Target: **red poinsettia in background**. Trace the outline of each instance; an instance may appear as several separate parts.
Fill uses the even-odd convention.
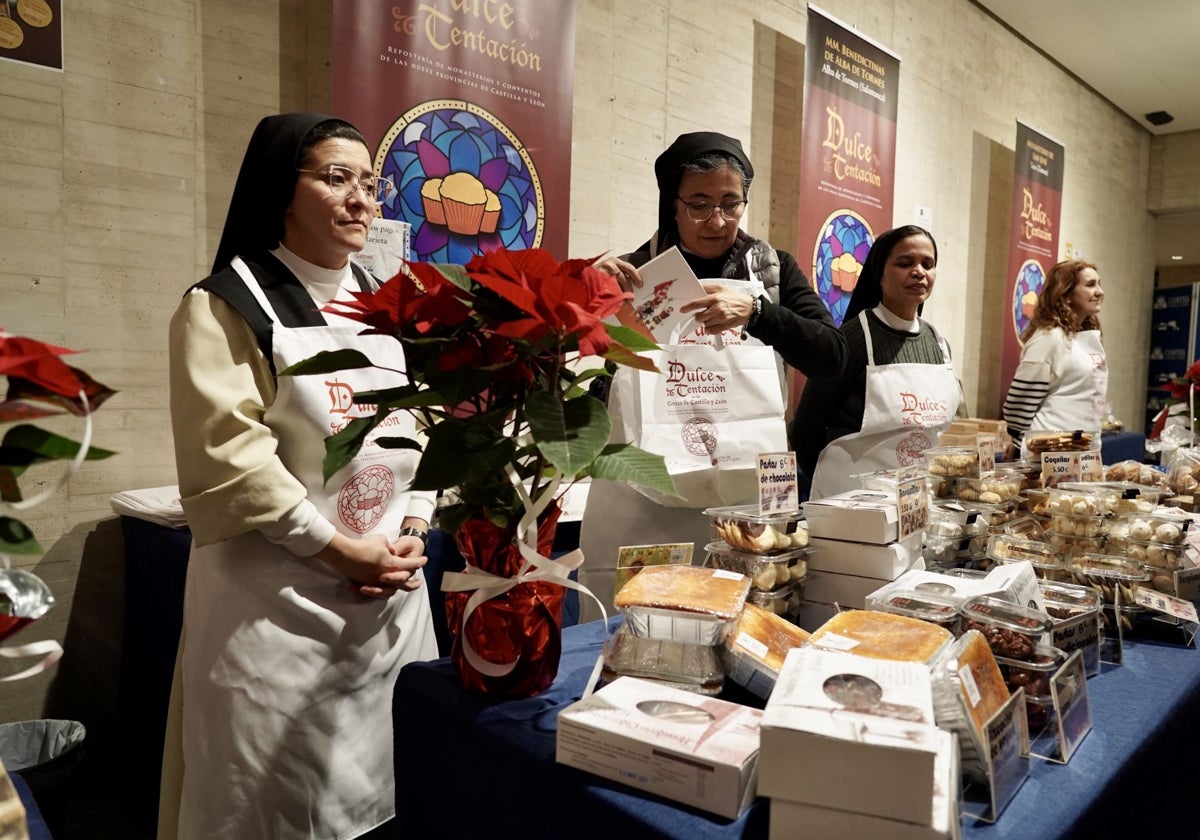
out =
[[[52,460],[85,458],[91,460],[108,458],[113,452],[84,445],[39,428],[27,421],[65,413],[86,417],[115,393],[79,369],[68,365],[59,357],[77,352],[28,338],[11,335],[0,329],[0,376],[7,377],[7,394],[0,406],[0,424],[17,423],[6,431],[0,444],[0,502],[19,507],[23,499],[17,479],[34,464]],[[40,553],[41,548],[27,526],[15,518],[0,515],[0,553]]]

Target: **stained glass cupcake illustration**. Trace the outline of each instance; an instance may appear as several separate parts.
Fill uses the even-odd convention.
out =
[[[411,223],[413,257],[419,261],[465,263],[474,255],[503,246],[512,249],[539,247],[543,233],[545,208],[540,179],[528,151],[512,131],[491,114],[475,104],[460,100],[436,100],[416,106],[398,120],[386,134],[376,157],[377,169],[397,183],[398,191],[381,210],[383,216]]]

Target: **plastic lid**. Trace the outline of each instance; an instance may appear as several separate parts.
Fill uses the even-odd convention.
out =
[[[1067,560],[1067,568],[1074,572],[1087,576],[1109,578],[1118,580],[1141,581],[1150,579],[1151,575],[1139,562],[1125,557],[1095,553],[1082,553]]]
[[[952,599],[910,590],[901,590],[890,594],[874,607],[878,610],[903,615],[943,625],[952,620],[956,620],[958,613],[958,602]]]
[[[1051,622],[1048,616],[1037,610],[1021,606],[994,596],[975,596],[963,604],[960,608],[961,615],[969,619],[1026,635],[1040,634],[1050,629]]]
[[[1052,547],[1042,542],[1018,537],[1006,534],[995,534],[988,539],[987,556],[993,559],[1004,562],[1030,561],[1036,569],[1061,569],[1063,564],[1060,556]]]

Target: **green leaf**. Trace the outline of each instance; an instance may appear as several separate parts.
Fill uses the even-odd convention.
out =
[[[409,408],[438,407],[446,404],[445,398],[434,390],[428,389],[418,390],[416,386],[408,385],[387,389],[357,392],[354,397],[354,403],[361,405],[376,405],[390,409],[402,410]]]
[[[312,375],[335,373],[345,370],[374,367],[373,363],[360,351],[349,349],[342,349],[335,351],[322,351],[311,357],[289,366],[277,374],[281,376]]]
[[[639,331],[620,325],[606,323],[605,325],[608,333],[612,340],[632,351],[660,350],[659,345]]]
[[[526,401],[526,418],[539,450],[547,460],[566,475],[573,476],[586,469],[603,449],[611,432],[611,420],[603,403],[588,394],[562,403],[553,395],[544,391],[534,391]]]
[[[422,447],[417,441],[411,438],[401,437],[380,437],[375,439],[374,443],[385,449],[409,449],[417,451],[421,451]]]
[[[437,490],[478,481],[490,476],[498,480],[502,479],[505,465],[511,461],[515,450],[513,442],[487,423],[447,419],[427,430],[428,440],[411,486],[415,490]]]
[[[79,443],[29,424],[20,424],[13,427],[6,433],[0,446],[0,464],[13,467],[24,467],[41,461],[72,459],[77,455],[81,447]],[[88,450],[85,460],[100,460],[113,456],[115,452],[93,446]]]
[[[629,482],[651,489],[676,495],[677,489],[665,466],[665,462],[662,456],[654,455],[629,444],[613,444],[605,447],[603,451],[596,459],[589,471],[591,477]]]
[[[28,527],[18,520],[8,517],[0,516],[0,553],[37,555],[42,553],[42,548]]]
[[[448,280],[461,289],[468,291],[472,291],[474,285],[464,266],[457,264],[438,264],[430,264]]]
[[[325,439],[326,454],[323,463],[323,478],[326,483],[337,472],[351,462],[362,446],[367,436],[375,427],[381,419],[379,415],[352,419],[345,427],[335,434]]]
[[[658,368],[650,358],[637,354],[618,344],[613,344],[605,354],[604,358],[617,364],[651,372],[659,372]]]

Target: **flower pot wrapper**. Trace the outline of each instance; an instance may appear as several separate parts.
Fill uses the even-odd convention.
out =
[[[467,562],[464,573],[446,573],[443,580],[447,617],[453,639],[451,658],[466,689],[500,697],[513,698],[534,696],[549,686],[556,676],[561,652],[562,609],[566,588],[581,588],[567,577],[583,558],[577,551],[557,561],[549,559],[560,510],[556,502],[537,521],[537,551],[517,540],[524,528],[503,528],[484,518],[473,518],[461,524],[456,533],[457,546]],[[532,525],[532,516],[521,521]]]
[[[4,640],[43,616],[55,604],[55,599],[47,586],[39,577],[23,569],[0,568],[0,640]],[[9,658],[42,657],[40,661],[24,671],[3,677],[0,681],[11,681],[25,678],[40,673],[53,665],[61,658],[63,651],[58,642],[50,640],[11,647],[0,647],[0,657]]]

